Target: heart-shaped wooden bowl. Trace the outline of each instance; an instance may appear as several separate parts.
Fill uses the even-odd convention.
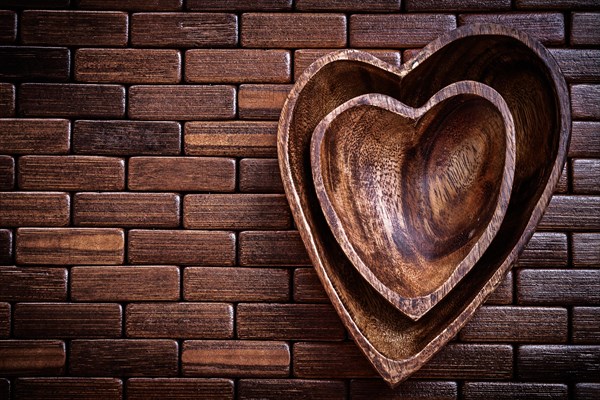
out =
[[[311,141],[311,160],[315,190],[329,227],[348,258],[375,290],[406,315],[417,320],[439,302],[474,266],[497,233],[504,218],[510,198],[515,165],[515,136],[513,119],[507,105],[496,90],[477,82],[467,81],[452,84],[442,89],[420,108],[409,107],[389,96],[378,94],[366,94],[347,101],[328,114],[315,128]]]
[[[565,162],[571,127],[570,105],[566,83],[555,60],[540,43],[526,35],[503,26],[489,25],[469,25],[452,31],[429,44],[412,60],[398,68],[364,53],[348,50],[327,55],[314,63],[298,79],[283,108],[278,128],[278,157],[285,190],[298,229],[317,273],[332,303],[355,342],[383,378],[392,385],[397,384],[419,368],[453,337],[501,281],[533,233],[548,203]],[[350,99],[369,93],[379,93],[390,96],[411,107],[419,108],[442,88],[462,80],[478,81],[495,89],[506,101],[514,120],[516,144],[516,159],[514,180],[508,208],[498,233],[480,259],[471,270],[436,306],[417,321],[406,316],[386,300],[363,278],[346,256],[327,224],[314,189],[310,156],[310,144],[313,132],[320,121],[333,110]]]

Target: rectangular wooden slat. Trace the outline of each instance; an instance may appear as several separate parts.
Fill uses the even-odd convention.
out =
[[[596,344],[600,342],[600,307],[573,307],[572,318],[572,324],[571,333],[573,342],[583,344]]]
[[[577,196],[555,195],[551,200],[549,205],[539,225],[540,229],[552,229],[571,230],[575,231],[580,230],[600,229],[600,196]]]
[[[300,266],[311,265],[306,251],[297,231],[246,231],[239,234],[239,264],[243,266]]]
[[[29,119],[21,118],[19,119],[0,119],[0,152],[6,154],[67,154],[70,148],[70,121],[62,119]]]
[[[567,310],[563,308],[522,307],[487,306],[479,309],[474,316],[461,331],[459,335],[461,341],[490,342],[528,342],[565,343],[568,338],[568,321]]]
[[[241,379],[238,384],[238,397],[240,400],[263,399],[290,399],[333,400],[342,400],[346,399],[346,389],[343,382],[330,380],[313,380],[291,379]]]
[[[230,158],[192,157],[134,157],[129,160],[128,188],[132,190],[183,191],[233,192],[235,188],[236,165],[235,160]]]
[[[128,15],[123,12],[112,12],[63,10],[57,11],[25,10],[21,17],[21,38],[24,44],[56,45],[71,46],[123,46],[127,44],[128,28]]]
[[[230,340],[225,341],[209,340],[202,341],[198,340],[184,341],[181,359],[182,365],[182,372],[184,376],[228,376],[251,377],[285,377],[289,375],[290,361],[290,351],[287,342],[272,341]]]
[[[291,56],[289,51],[283,50],[246,50],[212,49],[208,50],[198,49],[187,51],[185,55],[185,78],[186,82],[203,83],[284,83],[290,82],[291,76]]]
[[[69,224],[70,216],[70,198],[67,193],[47,192],[0,192],[0,226],[10,227],[27,226],[65,226]]]
[[[596,82],[600,81],[600,50],[592,49],[552,49],[551,53],[558,63],[560,68],[568,82]]]
[[[600,194],[600,159],[576,159],[571,161],[571,174],[573,182],[573,192],[579,194]]]
[[[183,222],[184,227],[190,229],[285,229],[291,226],[291,213],[285,196],[276,194],[197,194],[184,196],[183,207],[184,211]]]
[[[11,84],[7,83],[0,83],[0,117],[13,117],[15,114],[15,86]]]
[[[571,103],[572,115],[574,119],[600,119],[600,85],[587,84],[571,85]]]
[[[181,78],[181,55],[179,51],[167,49],[96,49],[86,48],[77,50],[75,54],[75,80],[83,82],[132,83],[178,83]]]
[[[131,264],[151,264],[155,263],[166,264],[202,265],[217,266],[231,266],[235,264],[236,240],[234,232],[220,231],[190,230],[185,231],[177,230],[130,230],[128,236],[128,259]]]
[[[466,400],[485,400],[489,399],[502,400],[512,400],[516,398],[531,399],[548,399],[567,400],[569,391],[567,385],[561,384],[506,382],[466,382],[462,389],[462,398]]]
[[[208,400],[234,400],[234,383],[232,379],[216,378],[132,378],[127,381],[127,400],[162,400],[167,398],[176,400],[193,399],[198,398]]]
[[[316,273],[313,268],[298,268],[294,270],[293,283],[293,298],[295,302],[304,303],[328,303],[329,299]]]
[[[354,400],[403,400],[407,399],[436,400],[456,400],[458,391],[456,382],[446,381],[425,381],[409,380],[402,383],[397,387],[392,389],[381,380],[371,380],[362,379],[350,381],[350,397]]]
[[[490,296],[486,299],[485,304],[492,305],[502,305],[511,304],[513,300],[513,289],[514,285],[513,272],[509,271],[498,287],[494,291]]]
[[[332,306],[328,304],[262,304],[242,303],[237,305],[236,312],[236,328],[237,336],[241,339],[299,340],[325,340],[330,341],[343,340],[345,336],[345,330],[338,316]]]
[[[11,305],[8,303],[0,302],[0,338],[7,338],[10,336],[11,324]]]
[[[23,398],[51,400],[68,399],[107,400],[121,400],[123,392],[123,384],[120,379],[112,378],[85,378],[63,377],[56,377],[52,378],[19,378],[16,382],[15,393],[17,398]]]
[[[535,232],[519,257],[517,265],[530,267],[534,266],[543,267],[566,267],[568,260],[567,237],[566,233],[550,232]]]
[[[124,254],[124,233],[122,229],[104,228],[18,228],[16,236],[16,263],[26,264],[118,264],[123,262]]]
[[[596,251],[600,248],[600,233],[574,233],[572,236],[572,261],[574,266],[579,267],[596,267],[600,266],[600,251]]]
[[[244,84],[240,85],[238,98],[239,114],[239,118],[244,119],[278,120],[285,101],[293,85],[275,84]]]
[[[70,72],[70,53],[67,48],[49,47],[17,46],[0,46],[0,75],[3,79],[37,81],[37,80],[48,81],[64,81],[68,80]]]
[[[401,0],[353,0],[342,2],[331,0],[296,0],[295,5],[296,10],[303,11],[327,11],[350,12],[358,12],[362,11],[369,12],[399,12],[400,10]]]
[[[600,122],[590,121],[573,121],[572,128],[571,140],[569,148],[569,157],[600,157]]]
[[[125,88],[119,85],[75,84],[70,83],[60,84],[38,83],[25,83],[20,86],[19,95],[19,112],[21,116],[30,117],[101,118],[120,118],[124,116],[125,110]]]
[[[62,303],[17,303],[14,310],[14,336],[22,338],[77,338],[86,337],[90,338],[109,337],[119,337],[121,333],[122,310],[120,304],[96,304],[92,303],[84,304]]]
[[[6,10],[2,10],[0,13],[0,43],[11,43],[15,41],[17,36],[17,14],[13,11]]]
[[[600,345],[593,346],[575,345],[525,345],[518,348],[517,355],[517,375],[518,379],[530,381],[562,381],[571,380],[596,382],[600,381]]]
[[[2,340],[0,343],[0,375],[16,375],[23,376],[36,375],[49,376],[63,374],[66,360],[66,350],[64,341],[52,340]]]
[[[234,330],[234,313],[232,304],[220,303],[156,303],[129,304],[126,309],[126,320],[125,329],[127,337],[138,338],[191,338],[224,339],[232,338]]]
[[[10,157],[11,156],[0,155],[0,190],[9,190],[13,189],[15,181],[15,163],[14,158]]]
[[[320,379],[371,378],[379,376],[355,344],[350,342],[336,343],[326,343],[296,342],[293,346],[293,376],[297,378]]]
[[[186,0],[186,9],[194,11],[284,11],[292,9],[292,0],[254,0],[250,2],[242,0]]]
[[[463,14],[459,15],[459,25],[491,23],[505,25],[528,34],[546,45],[561,45],[565,43],[565,23],[563,14],[559,13],[506,13],[504,14]]]
[[[574,390],[575,396],[578,400],[597,400],[598,396],[600,392],[600,383],[577,383]]]
[[[103,226],[126,227],[175,227],[179,226],[180,208],[180,200],[178,195],[171,193],[147,193],[111,192],[109,193],[78,193],[74,196],[73,217],[73,224],[80,226]]]
[[[331,49],[302,49],[294,51],[294,74],[296,80],[307,67],[319,58],[331,52]],[[366,52],[380,59],[396,66],[401,65],[401,55],[399,50],[372,50],[368,49]]]
[[[66,268],[48,268],[44,267],[26,268],[20,268],[12,266],[0,266],[0,275],[0,301],[65,301],[67,298],[67,284],[68,274]]]
[[[96,340],[73,340],[71,343],[69,359],[69,373],[76,376],[176,376],[178,368],[178,344],[175,340],[109,339],[98,339]]]
[[[277,155],[276,145],[277,121],[197,121],[185,123],[184,150],[186,155],[245,157],[273,157]]]
[[[289,300],[290,284],[289,271],[285,269],[263,268],[194,267],[189,267],[184,269],[183,286],[183,295],[186,301],[251,301],[255,302],[266,301],[285,301]]]
[[[69,6],[70,0],[4,0],[3,5],[7,7],[24,8],[63,8]]]
[[[542,270],[524,269],[517,271],[517,303],[522,304],[551,305],[583,305],[588,304],[592,305],[600,302],[600,269],[592,270]]]
[[[399,14],[383,15],[355,14],[350,17],[350,47],[381,48],[416,47],[425,45],[445,32],[456,28],[456,19],[455,15],[439,14],[415,14],[403,15]]]
[[[164,266],[137,266],[133,267],[125,266],[73,267],[71,271],[71,298],[76,301],[163,301],[179,299],[180,285],[179,268],[172,266]]]
[[[320,48],[339,48],[346,46],[346,18],[345,14],[321,13],[299,13],[295,14],[287,13],[247,13],[242,15],[241,24],[241,43],[243,47],[266,48]]]
[[[490,0],[483,2],[476,0],[403,0],[406,10],[410,12],[421,12],[425,11],[429,12],[433,11],[450,12],[462,11],[460,12],[475,11],[488,11],[509,10],[511,7],[511,0]]]
[[[515,5],[517,8],[528,9],[538,8],[539,9],[586,9],[593,8],[597,6],[597,2],[594,0],[556,0],[549,2],[546,0],[515,0]]]
[[[571,45],[594,46],[600,45],[600,13],[596,12],[594,13],[572,13],[570,43]]]
[[[247,158],[240,161],[239,184],[239,189],[242,192],[257,193],[283,193],[284,191],[277,159],[259,159]]]
[[[199,47],[234,47],[237,43],[238,30],[237,25],[237,16],[233,14],[209,13],[138,13],[132,15],[131,30],[131,42],[133,46],[148,47],[174,47],[178,48]]]
[[[110,10],[141,11],[176,11],[181,9],[183,4],[183,0],[154,0],[150,1],[146,0],[77,0],[77,5],[79,9]]]
[[[0,229],[0,265],[7,264],[11,264],[13,255],[13,234],[12,230],[4,229]]]
[[[235,117],[236,111],[236,105],[235,101],[236,89],[232,86],[216,85],[212,86],[204,85],[160,85],[152,86],[140,85],[129,88],[129,107],[128,114],[131,119],[163,119],[184,120],[231,119]]]

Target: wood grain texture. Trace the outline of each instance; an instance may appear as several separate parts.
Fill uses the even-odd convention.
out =
[[[129,103],[128,116],[133,119],[165,119],[184,120],[231,119],[235,117],[236,111],[236,105],[235,101],[236,91],[235,87],[219,85],[212,86],[204,85],[175,85],[149,86],[139,85],[130,88],[128,98]]]
[[[233,380],[221,378],[132,378],[127,381],[127,399],[132,400],[159,400],[167,398],[175,400],[182,400],[198,398],[209,400],[234,400],[234,384]]]
[[[517,377],[522,380],[533,381],[570,381],[575,380],[579,381],[598,382],[600,379],[600,345],[593,346],[575,345],[523,345],[518,348],[517,353]]]
[[[466,382],[461,391],[464,400],[482,400],[486,399],[509,400],[534,400],[549,399],[564,400],[568,399],[568,389],[567,385],[561,384],[520,383],[520,382]]]
[[[10,190],[14,188],[15,178],[15,163],[14,158],[10,156],[0,155],[0,190]]]
[[[2,302],[0,305],[0,338],[7,338],[10,336],[11,326],[11,304]]]
[[[189,267],[184,269],[183,282],[183,298],[188,301],[226,301],[230,302],[245,301],[260,302],[275,301],[284,302],[290,299],[290,272],[285,269],[263,268],[193,267]]]
[[[331,49],[302,49],[294,51],[294,75],[296,80],[302,74],[307,67],[319,58],[331,52]],[[370,54],[384,61],[397,66],[400,66],[401,62],[401,55],[399,50],[365,50]]]
[[[446,12],[455,11],[467,12],[470,11],[490,11],[509,10],[511,7],[511,0],[494,0],[483,2],[476,0],[404,0],[403,2],[407,11],[411,12],[436,11]]]
[[[377,48],[419,47],[426,44],[445,32],[456,28],[456,17],[452,15],[437,14],[385,15],[356,14],[350,17],[349,40],[351,47]]]
[[[600,50],[592,49],[552,49],[551,53],[558,63],[567,81],[575,83],[588,82],[596,82],[600,81]]]
[[[30,119],[21,118],[17,119],[0,119],[0,152],[7,154],[65,154],[69,152],[70,146],[70,121],[62,119]]]
[[[276,159],[261,159],[245,158],[240,161],[239,168],[239,189],[241,192],[258,193],[283,193],[283,185],[279,171],[278,163]]]
[[[66,268],[49,268],[45,267],[27,268],[22,268],[11,266],[0,266],[0,281],[4,283],[0,287],[0,301],[8,301],[12,302],[25,301],[31,302],[40,301],[65,301],[67,298],[67,287],[68,273]]]
[[[70,53],[67,48],[49,47],[15,46],[0,46],[0,77],[7,80],[50,81],[65,81],[69,79],[70,69]]]
[[[236,238],[233,232],[221,231],[191,230],[136,230],[128,231],[128,261],[133,264],[172,264],[222,266],[231,266],[235,264]]]
[[[8,229],[0,229],[0,265],[7,264],[11,264],[13,255],[13,231]]]
[[[233,14],[201,13],[138,13],[132,15],[131,28],[131,42],[134,47],[174,47],[178,48],[201,47],[234,47],[237,43],[238,32],[237,23],[237,16]]]
[[[78,8],[81,9],[106,10],[144,11],[177,11],[181,9],[183,4],[183,0],[154,0],[150,1],[146,0],[75,0]]]
[[[239,234],[239,265],[244,266],[303,266],[310,265],[310,261],[297,231],[246,231]]]
[[[68,6],[71,0],[6,0],[2,3],[7,7],[24,8],[37,8],[41,7],[48,8],[63,8]]]
[[[573,159],[571,165],[571,173],[573,184],[573,193],[580,194],[600,194],[600,160],[596,159]]]
[[[346,46],[346,18],[345,14],[321,13],[247,13],[242,15],[241,22],[241,47],[262,48],[338,48]]]
[[[600,157],[600,122],[588,121],[573,121],[572,136],[569,151],[569,157]]]
[[[531,9],[535,8],[540,9],[586,9],[595,8],[598,4],[593,0],[558,0],[550,2],[543,0],[515,0],[515,4],[516,8],[523,9]]]
[[[129,160],[128,189],[135,190],[162,191],[166,190],[175,191],[199,191],[222,192],[233,192],[235,188],[236,164],[233,158],[189,157],[134,157]]]
[[[179,268],[172,266],[162,266],[137,266],[133,267],[125,266],[75,267],[71,268],[71,280],[70,284],[71,294],[71,299],[75,301],[160,301],[179,300],[180,288]]]
[[[17,36],[17,14],[13,11],[6,10],[2,10],[0,13],[0,43],[11,43],[15,41]]]
[[[69,358],[69,373],[74,376],[163,376],[176,376],[178,368],[178,344],[175,340],[125,339],[109,339],[81,340],[77,339],[71,342]]]
[[[503,305],[512,304],[513,300],[513,291],[514,285],[513,272],[509,271],[497,288],[493,291],[487,299],[484,304],[493,305]]]
[[[39,192],[0,192],[0,209],[3,211],[0,214],[0,226],[10,227],[27,226],[65,226],[69,224],[70,218],[70,198],[67,193]]]
[[[276,141],[277,123],[273,121],[224,121],[220,122],[210,121],[196,121],[186,123],[184,137],[184,151],[186,155],[245,157],[276,157]]]
[[[31,190],[91,190],[95,191],[118,190],[123,190],[125,185],[125,163],[123,159],[119,158],[92,156],[27,156],[20,157],[18,164],[18,184],[20,189]]]
[[[73,152],[77,154],[102,155],[117,155],[121,156],[132,155],[176,155],[180,154],[181,136],[181,126],[178,122],[162,121],[128,121],[78,120],[73,124]]]
[[[568,255],[567,236],[565,233],[551,232],[536,232],[532,237],[518,259],[518,266],[535,267],[535,266],[544,267],[566,267],[568,262]]]
[[[18,228],[16,235],[16,261],[20,264],[50,264],[54,265],[67,264],[118,264],[123,262],[124,256],[124,233],[122,229],[110,228]]]
[[[123,392],[123,384],[120,379],[112,378],[85,378],[63,377],[56,377],[52,378],[18,378],[15,385],[15,397],[20,398],[35,398],[41,400],[85,399],[90,400],[121,400]]]
[[[213,49],[207,50],[198,49],[187,51],[185,55],[185,82],[204,83],[250,83],[254,82],[267,83],[286,83],[291,81],[291,56],[289,51],[283,50],[263,50]]]
[[[600,252],[596,251],[600,248],[600,233],[574,233],[572,236],[572,245],[571,249],[573,265],[577,267],[595,267],[600,266]]]
[[[583,119],[600,119],[600,85],[585,84],[571,85],[571,104],[573,117]]]
[[[4,378],[0,378],[0,393],[3,397],[4,398],[10,398],[11,394],[11,383],[8,379]]]
[[[577,383],[575,386],[575,395],[578,400],[593,400],[597,399],[597,398],[600,393],[600,383]]]
[[[498,307],[486,306],[479,309],[461,331],[459,335],[461,341],[525,343],[566,343],[568,336],[568,317],[566,308],[516,307]]]
[[[242,230],[247,229],[251,230],[268,229],[285,229],[291,227],[291,214],[285,196],[276,194],[197,194],[184,196],[183,205],[183,226],[188,229],[235,229]]]
[[[0,117],[13,117],[15,114],[15,86],[11,84],[7,83],[0,83]]]
[[[460,14],[458,21],[459,25],[491,23],[505,25],[530,35],[546,45],[561,45],[565,43],[565,23],[563,14],[559,13],[504,13],[502,14]]]
[[[571,25],[570,44],[577,46],[596,46],[600,45],[600,13],[572,13],[571,18]]]
[[[225,376],[246,377],[285,377],[289,375],[290,351],[287,342],[271,341],[231,340],[222,341],[214,340],[189,340],[184,342],[181,358],[183,376],[214,376],[221,377]]]
[[[539,229],[557,229],[577,231],[582,230],[598,229],[600,221],[600,196],[587,196],[557,195],[552,198],[544,216],[539,225]]]
[[[19,95],[19,114],[26,117],[105,118],[122,118],[125,113],[125,88],[119,85],[75,84],[70,83],[60,84],[32,83],[25,83],[20,86]]]
[[[284,11],[292,9],[292,0],[255,0],[250,3],[242,0],[186,0],[186,9],[194,11]]]
[[[64,341],[52,340],[4,340],[0,342],[0,375],[12,375],[27,376],[34,375],[50,376],[63,374],[66,360],[66,350]]]
[[[180,197],[173,193],[141,193],[119,192],[97,193],[75,193],[73,204],[73,224],[77,226],[136,227],[175,227],[179,226],[180,210]]]
[[[518,304],[547,305],[592,305],[600,302],[600,269],[590,270],[552,270],[525,269],[516,271],[517,287],[516,298]]]
[[[320,0],[296,0],[295,5],[295,9],[301,11],[327,11],[350,12],[359,12],[363,11],[368,12],[399,12],[400,10],[401,0],[367,0],[363,1],[355,0],[346,1],[342,3],[332,0],[318,1]]]
[[[571,337],[574,343],[583,344],[597,344],[600,340],[600,307],[573,307],[572,314],[572,318]]]
[[[99,304],[89,303],[85,304],[65,303],[16,303],[14,310],[14,336],[21,338],[59,338],[63,339],[82,338],[121,337],[122,310],[120,304]]]
[[[354,400],[429,400],[456,400],[458,393],[457,385],[455,382],[441,381],[420,381],[410,380],[404,382],[394,389],[377,380],[366,380],[361,379],[351,381],[350,386],[350,397]]]
[[[181,78],[182,61],[180,52],[176,50],[162,49],[97,49],[85,48],[76,50],[74,68],[75,80],[83,82],[132,83],[151,83],[155,84],[164,83],[178,83]]]
[[[329,300],[325,291],[314,269],[310,268],[297,268],[294,270],[293,281],[293,298],[296,303],[329,303]]]
[[[278,120],[283,105],[292,86],[280,84],[244,84],[239,87],[238,101],[239,115],[240,119],[249,119]]]
[[[128,15],[123,12],[112,12],[63,10],[59,11],[35,10],[25,10],[22,14],[20,24],[21,39],[24,44],[71,46],[123,46],[127,44],[128,28]]]
[[[564,194],[568,192],[569,190],[569,182],[570,180],[568,171],[568,167],[565,163],[565,165],[562,171],[558,182],[555,188],[555,193],[558,194]]]
[[[298,400],[302,399],[321,400],[342,400],[346,398],[346,389],[343,383],[339,381],[325,380],[280,379],[241,379],[238,384],[238,399],[243,400],[259,399],[268,400],[274,400],[278,399],[287,400]]]
[[[297,340],[319,340],[328,341],[343,340],[345,336],[345,330],[340,320],[332,306],[327,304],[278,304],[274,303],[265,304],[239,303],[236,308],[236,329],[237,337],[241,339]]]
[[[154,303],[129,304],[126,309],[125,318],[125,332],[127,337],[138,338],[180,338],[228,339],[233,337],[234,329],[234,313],[232,304],[220,303]]]
[[[293,376],[296,378],[319,379],[366,378],[377,377],[376,373],[367,360],[353,342],[335,343],[322,343],[296,342],[293,346]]]

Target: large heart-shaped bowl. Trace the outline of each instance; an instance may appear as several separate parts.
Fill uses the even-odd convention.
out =
[[[420,108],[407,106],[392,97],[380,94],[366,94],[347,101],[328,114],[315,128],[311,141],[311,159],[315,190],[327,221],[340,246],[362,276],[386,299],[411,319],[417,320],[434,306],[466,275],[479,259],[499,230],[509,204],[515,165],[515,132],[511,114],[504,100],[493,88],[477,82],[467,81],[452,84],[442,89]]]
[[[531,236],[549,201],[565,161],[571,126],[570,107],[567,86],[556,62],[545,48],[527,35],[502,26],[480,25],[461,27],[430,43],[413,59],[398,69],[366,54],[348,50],[330,54],[312,64],[297,81],[283,108],[278,129],[278,156],[285,190],[298,229],[319,277],[333,305],[356,343],[384,379],[394,386],[420,367],[454,336],[501,281]],[[355,97],[370,93],[381,93],[395,98],[408,106],[418,108],[442,88],[461,80],[472,80],[486,84],[498,91],[506,102],[514,119],[517,153],[513,186],[508,208],[499,231],[483,255],[467,275],[431,310],[417,321],[406,316],[381,296],[360,274],[345,255],[328,226],[315,193],[310,158],[310,143],[314,129],[323,118],[338,106]]]

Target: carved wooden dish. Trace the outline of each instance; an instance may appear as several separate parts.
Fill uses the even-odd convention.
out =
[[[394,386],[418,369],[454,336],[501,281],[533,233],[549,201],[564,165],[570,133],[571,119],[567,85],[554,59],[543,46],[526,35],[505,27],[491,25],[463,26],[432,42],[417,56],[399,69],[365,53],[348,50],[330,54],[312,64],[297,81],[283,109],[278,129],[278,156],[285,190],[299,231],[319,277],[335,308],[356,343],[384,379]],[[319,122],[339,106],[358,96],[373,93],[389,96],[410,107],[419,108],[444,87],[465,79],[489,85],[500,94],[506,103],[514,120],[516,159],[512,189],[503,221],[487,249],[464,277],[431,310],[415,321],[396,308],[364,279],[343,250],[328,224],[315,191],[310,153],[311,138]]]
[[[486,85],[471,81],[452,84],[442,89],[420,108],[408,107],[392,97],[379,94],[368,94],[351,99],[328,114],[317,126],[312,136],[311,157],[314,185],[326,219],[341,248],[363,277],[386,299],[410,318],[417,320],[439,302],[469,271],[487,248],[499,229],[509,203],[515,164],[515,141],[513,120],[507,105],[498,93]]]

